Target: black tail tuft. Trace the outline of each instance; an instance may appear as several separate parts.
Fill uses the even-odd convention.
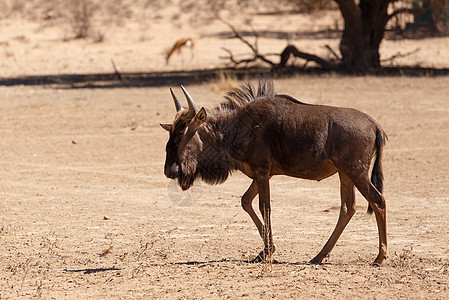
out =
[[[382,160],[382,150],[385,143],[385,139],[386,137],[384,133],[380,130],[378,129],[376,132],[376,138],[375,142],[376,150],[376,155],[375,153],[376,158],[373,167],[371,178],[371,182],[382,195],[383,192],[383,176],[381,158]],[[371,205],[368,205],[367,213],[372,215],[373,211]]]

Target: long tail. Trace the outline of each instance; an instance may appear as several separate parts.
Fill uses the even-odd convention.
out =
[[[382,156],[383,148],[385,144],[387,137],[385,133],[379,128],[376,131],[376,138],[375,143],[376,151],[375,156],[376,156],[373,167],[372,172],[371,178],[371,182],[382,195],[383,191],[383,181],[382,160]],[[368,205],[367,213],[372,215],[373,211],[371,205]]]

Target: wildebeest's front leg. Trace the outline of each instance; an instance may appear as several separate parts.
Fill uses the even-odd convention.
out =
[[[253,261],[254,262],[265,261],[270,259],[275,250],[273,243],[271,225],[271,213],[270,200],[269,177],[267,173],[259,176],[255,176],[255,180],[259,194],[259,207],[264,220],[264,224],[262,228],[262,237],[264,241],[264,249],[259,254]]]

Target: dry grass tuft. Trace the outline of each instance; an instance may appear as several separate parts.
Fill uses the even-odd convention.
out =
[[[220,93],[227,92],[239,87],[239,82],[235,75],[223,72],[219,72],[217,75],[217,79],[211,82],[212,87],[211,88],[212,92]]]
[[[395,252],[393,257],[392,258],[391,262],[393,267],[401,269],[411,269],[415,267],[416,267],[415,259],[415,255],[412,253],[413,249],[412,247],[409,249],[404,249],[400,252]]]
[[[261,276],[267,276],[271,275],[272,271],[272,267],[274,260],[273,256],[274,252],[274,245],[270,244],[271,228],[268,230],[264,230],[264,240],[270,241],[268,243],[268,252],[262,263],[262,268],[260,277]],[[264,215],[264,224],[266,224],[270,222],[269,218],[268,220],[268,215]]]
[[[91,26],[91,20],[95,12],[98,8],[98,6],[87,0],[82,0],[78,1],[78,0],[73,1],[73,0],[68,3],[69,10],[68,10],[71,22],[72,30],[74,34],[75,39],[88,37]]]

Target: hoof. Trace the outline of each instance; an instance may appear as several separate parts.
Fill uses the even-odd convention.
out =
[[[267,250],[269,249],[265,249],[258,254],[258,256],[248,262],[252,263],[269,262],[271,258],[271,257],[275,251],[275,247],[273,244],[271,252]]]
[[[329,258],[329,254],[328,254],[324,256],[320,255],[320,252],[319,254],[315,256],[312,260],[309,261],[310,264],[318,265],[322,265],[323,264],[323,260],[327,260]]]
[[[380,267],[383,262],[387,257],[386,255],[379,255],[376,259],[371,265],[373,266]]]
[[[263,256],[263,252],[264,251],[260,252],[258,256],[248,262],[252,263],[259,263],[264,261]]]
[[[322,261],[318,260],[315,258],[314,258],[308,262],[311,264],[316,265],[321,265],[323,264]]]

